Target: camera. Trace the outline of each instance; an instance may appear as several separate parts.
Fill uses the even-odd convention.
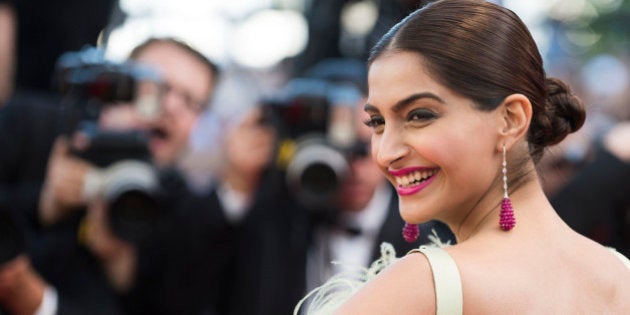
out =
[[[275,167],[283,173],[286,186],[292,194],[303,205],[310,208],[321,208],[330,207],[332,200],[350,169],[350,156],[354,153],[356,139],[352,119],[334,119],[336,113],[342,110],[353,110],[349,108],[342,108],[340,97],[359,92],[349,87],[319,79],[307,78],[296,78],[289,81],[278,95],[265,99],[262,103],[263,121],[276,129],[278,137],[275,159]]]
[[[150,69],[131,63],[114,63],[105,60],[102,51],[88,47],[81,51],[66,53],[58,60],[55,82],[63,97],[61,126],[61,132],[71,138],[79,137],[85,145],[70,148],[73,154],[95,165],[97,169],[86,174],[83,191],[86,200],[90,202],[101,197],[108,206],[109,225],[115,235],[129,241],[138,242],[148,238],[156,229],[160,219],[160,200],[165,192],[161,184],[161,174],[151,163],[152,158],[148,146],[148,132],[136,126],[119,129],[107,129],[99,124],[99,117],[107,107],[124,106],[133,106],[140,116],[149,119],[154,118],[159,108],[161,78]]]

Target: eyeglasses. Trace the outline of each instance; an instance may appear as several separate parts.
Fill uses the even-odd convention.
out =
[[[187,92],[172,86],[168,84],[163,84],[163,97],[171,93],[178,98],[185,104],[187,108],[197,113],[201,112],[205,109],[207,105],[207,101],[203,101],[197,100],[191,95]]]

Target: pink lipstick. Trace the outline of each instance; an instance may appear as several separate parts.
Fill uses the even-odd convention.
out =
[[[421,167],[415,167],[411,168],[407,168],[399,170],[390,170],[389,173],[395,177],[397,193],[401,196],[405,196],[414,194],[419,192],[429,185],[434,179],[439,169],[435,168]],[[405,178],[400,178],[404,176],[412,176],[411,181],[409,177]]]

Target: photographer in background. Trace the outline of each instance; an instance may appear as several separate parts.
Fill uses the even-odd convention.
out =
[[[218,75],[218,68],[200,53],[184,43],[173,39],[162,39],[154,38],[148,40],[134,49],[129,58],[137,63],[153,67],[158,70],[165,87],[160,104],[160,114],[158,119],[147,123],[145,128],[150,128],[149,146],[153,163],[159,167],[177,167],[177,162],[186,152],[189,137],[200,115],[209,103]],[[82,162],[64,159],[58,162],[53,154],[48,170],[49,174],[54,175],[58,164],[65,170],[63,181],[55,181],[59,176],[50,176],[50,185],[44,187],[40,209],[42,220],[54,222],[57,216],[63,215],[64,210],[70,209],[80,203],[82,182],[87,166]],[[120,114],[114,114],[108,120],[121,125],[121,118],[131,124],[138,124],[138,118],[131,117],[133,113],[123,113],[119,109]],[[68,161],[70,166],[62,165]],[[62,142],[60,146],[68,146]]]
[[[27,236],[27,252],[39,273],[59,291],[60,310],[67,304],[76,305],[77,314],[121,314],[120,294],[132,290],[137,269],[137,250],[133,244],[112,233],[107,211],[103,210],[110,206],[103,203],[102,197],[86,198],[86,177],[96,169],[94,164],[77,156],[73,151],[80,151],[88,142],[83,136],[60,137],[55,140],[47,162],[48,151],[60,125],[61,109],[43,105],[22,103],[8,106],[0,110],[0,129],[3,134],[3,147],[11,149],[0,155],[0,172],[2,184],[0,203],[26,219],[27,223],[20,226]],[[174,168],[178,158],[185,151],[188,136],[200,114],[209,102],[216,80],[217,68],[202,55],[184,43],[173,39],[150,39],[132,52],[131,60],[157,69],[163,82],[164,92],[159,99],[159,114],[156,119],[148,120],[131,105],[106,106],[99,116],[99,124],[108,128],[139,128],[149,134],[148,147],[153,165],[162,170]],[[167,205],[157,201],[161,208],[174,208],[181,196],[186,194],[185,185],[174,176],[167,185],[171,204]],[[41,106],[45,111],[31,110],[32,116],[19,116],[24,106],[36,109]],[[20,197],[19,188],[27,186],[29,194]],[[19,204],[11,202],[21,198],[27,202]],[[32,193],[41,187],[41,194]]]

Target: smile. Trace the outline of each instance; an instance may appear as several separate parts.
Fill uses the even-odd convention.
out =
[[[417,168],[413,169],[405,169],[397,171],[390,171],[390,174],[394,176],[398,193],[402,196],[414,194],[420,191],[429,185],[433,180],[439,169],[435,168],[430,169],[424,168]]]

